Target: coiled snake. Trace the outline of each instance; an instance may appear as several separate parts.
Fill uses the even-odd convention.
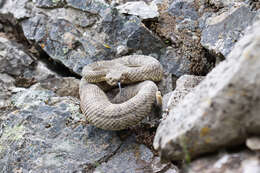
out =
[[[150,113],[152,106],[156,99],[156,93],[158,89],[156,85],[153,81],[160,81],[163,76],[163,69],[160,63],[155,59],[153,57],[141,55],[132,55],[108,61],[101,61],[95,62],[84,67],[82,73],[83,77],[80,83],[80,106],[83,113],[91,124],[99,128],[110,130],[121,130],[131,126],[135,125]],[[116,86],[119,82],[122,84],[133,84],[126,87],[111,100],[107,96],[104,91],[107,88],[102,85],[106,83],[112,86]]]

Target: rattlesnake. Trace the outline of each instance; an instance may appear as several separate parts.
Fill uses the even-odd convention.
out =
[[[152,106],[156,99],[156,94],[158,91],[157,85],[152,81],[160,81],[163,76],[163,70],[161,64],[155,59],[153,57],[141,55],[132,55],[108,61],[101,61],[95,62],[84,67],[82,73],[83,76],[80,83],[80,106],[83,113],[91,124],[97,127],[108,130],[121,130],[131,126],[135,125],[150,113]],[[123,88],[121,92],[115,96],[113,100],[109,100],[104,91],[106,87],[102,84],[106,83],[112,86],[116,86],[119,81],[122,84],[133,84],[124,88]]]

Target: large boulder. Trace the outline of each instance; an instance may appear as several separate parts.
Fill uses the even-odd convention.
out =
[[[168,117],[158,127],[154,141],[154,146],[159,152],[163,160],[180,160],[186,157],[193,158],[204,153],[215,151],[223,147],[243,144],[247,137],[252,134],[260,134],[259,127],[260,123],[259,119],[260,109],[259,95],[260,83],[260,58],[259,60],[260,52],[260,22],[257,22],[248,32],[246,36],[237,43],[235,47],[226,60],[221,63],[210,72],[203,81],[188,94],[185,97],[175,108],[171,110]]]
[[[114,154],[121,144],[121,140],[113,132],[99,130],[92,126],[84,124],[84,116],[79,113],[79,101],[71,97],[59,97],[49,90],[42,89],[38,84],[30,88],[18,93],[12,97],[12,102],[15,106],[16,110],[2,115],[0,124],[1,128],[0,153],[1,157],[0,166],[2,172],[15,172],[19,170],[23,172],[73,172],[84,171],[100,162],[105,160]]]

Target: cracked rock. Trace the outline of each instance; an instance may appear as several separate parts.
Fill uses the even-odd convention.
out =
[[[197,159],[190,164],[189,165],[184,171],[187,173],[196,173],[200,172],[211,173],[217,173],[215,172],[224,173],[236,172],[243,173],[255,173],[260,172],[260,161],[256,154],[246,150],[244,150],[239,152],[233,153],[221,153],[218,155],[210,156],[206,156],[202,158]]]
[[[163,100],[162,111],[165,112],[171,111],[188,93],[204,79],[204,77],[200,76],[186,75],[182,75],[176,82],[176,88],[171,92],[163,96]]]
[[[155,18],[159,16],[158,10],[156,4],[154,3],[153,2],[148,5],[143,1],[134,1],[132,2],[128,2],[122,5],[120,5],[116,7],[119,11],[121,13],[134,15],[138,16],[142,19],[151,19]]]
[[[1,128],[0,151],[1,158],[0,163],[0,169],[4,172],[13,172],[18,169],[24,172],[79,172],[84,171],[111,156],[118,149],[121,144],[120,140],[115,133],[98,129],[90,125],[82,124],[84,120],[84,116],[79,113],[79,101],[71,97],[58,97],[51,91],[42,89],[38,86],[34,86],[24,91],[18,93],[13,100],[14,103],[19,109],[1,116],[0,124]]]
[[[235,44],[243,35],[246,28],[252,24],[254,20],[256,15],[256,11],[251,11],[249,7],[245,5],[235,8],[230,8],[229,10],[218,15],[214,15],[214,16],[207,18],[205,27],[202,31],[201,40],[201,44],[209,50],[214,52],[214,54],[221,54],[225,56],[226,57],[230,52]]]
[[[260,85],[260,62],[259,58],[260,54],[260,35],[259,31],[260,27],[260,22],[257,22],[237,44],[226,60],[222,62],[209,73],[203,81],[188,94],[184,98],[176,107],[169,112],[169,116],[160,124],[157,130],[154,141],[154,146],[160,153],[162,160],[181,160],[188,156],[192,158],[207,152],[212,152],[224,147],[243,144],[249,134],[259,134],[260,121],[259,117],[260,109],[259,95]]]
[[[61,63],[77,74],[81,75],[82,68],[86,65],[95,61],[112,59],[121,54],[125,54],[125,51],[118,51],[118,46],[123,46],[127,50],[132,53],[140,51],[146,55],[153,53],[160,55],[162,50],[165,46],[161,40],[147,28],[142,24],[141,19],[135,16],[125,16],[119,13],[115,8],[111,7],[103,0],[96,0],[86,1],[82,0],[72,1],[50,1],[40,0],[36,1],[22,0],[22,2],[14,1],[9,1],[4,4],[3,8],[0,8],[0,16],[14,25],[21,26],[25,38],[31,42],[36,43],[37,46],[42,49],[56,62]],[[14,10],[19,6],[19,11]]]

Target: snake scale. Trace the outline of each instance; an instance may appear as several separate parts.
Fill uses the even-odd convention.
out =
[[[152,106],[156,99],[156,93],[158,89],[156,85],[153,81],[160,81],[163,76],[163,69],[159,61],[150,56],[138,55],[132,55],[130,56],[126,56],[116,59],[110,60],[106,60],[95,62],[84,67],[82,73],[83,76],[80,83],[80,106],[83,113],[86,117],[90,124],[102,129],[109,130],[121,130],[135,125],[150,113]],[[105,88],[102,88],[102,84],[106,83],[112,86],[116,86],[119,82],[122,84],[131,84],[130,86],[124,87],[120,93],[119,93],[110,101],[105,92]]]

